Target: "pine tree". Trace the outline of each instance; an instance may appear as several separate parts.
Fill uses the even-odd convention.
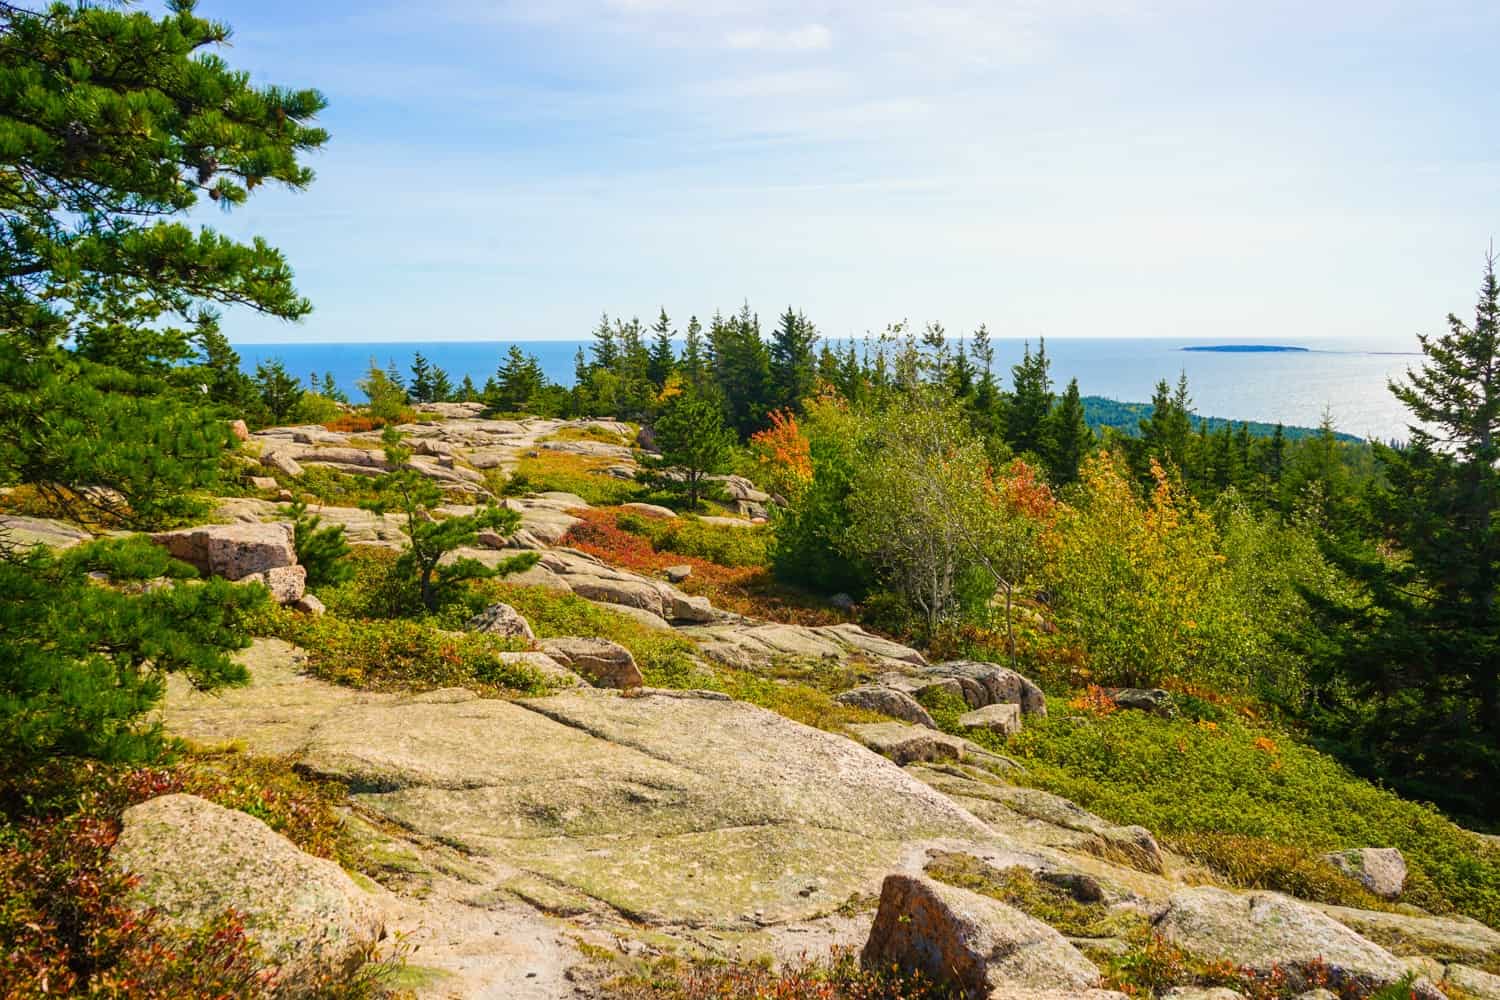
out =
[[[433,376],[432,366],[421,352],[417,351],[414,355],[411,367],[411,378],[408,391],[412,401],[418,403],[429,403],[434,401]]]
[[[1166,380],[1159,381],[1153,396],[1151,415],[1140,422],[1141,433],[1132,450],[1133,467],[1141,482],[1148,485],[1152,482],[1150,466],[1153,459],[1182,470],[1187,466],[1192,443],[1191,403],[1184,374],[1180,379],[1175,393]]]
[[[332,372],[325,372],[318,387],[319,394],[337,403],[347,404],[349,401],[347,396],[338,386]]]
[[[686,330],[683,353],[679,367],[688,386],[701,395],[706,388],[709,376],[709,364],[704,349],[702,327],[696,316],[691,316]]]
[[[1048,429],[1047,420],[1054,399],[1049,371],[1050,364],[1045,353],[1045,342],[1041,341],[1035,355],[1026,344],[1022,361],[1012,368],[1013,388],[1009,405],[1006,438],[1012,449],[1019,454],[1030,453],[1044,456],[1049,450],[1046,434]]]
[[[727,320],[716,316],[708,334],[714,361],[714,379],[723,398],[724,408],[731,428],[742,438],[759,429],[768,410],[770,373],[768,351],[761,337],[758,318],[746,303],[737,315]]]
[[[291,421],[302,398],[303,390],[300,380],[288,373],[283,362],[277,357],[257,364],[255,383],[263,406],[272,424],[285,424]]]
[[[11,2],[0,8],[0,334],[0,482],[28,485],[57,509],[103,526],[152,527],[194,511],[188,492],[215,484],[222,455],[233,443],[223,408],[246,402],[237,359],[213,326],[213,306],[237,304],[289,320],[308,313],[283,255],[260,239],[246,244],[182,220],[203,196],[225,208],[241,204],[262,183],[304,188],[313,176],[297,157],[324,144],[326,134],[308,124],[325,105],[317,92],[258,86],[209,51],[229,39],[228,27],[194,16],[191,3],[178,2],[161,18],[111,5],[52,4],[41,14]],[[193,572],[144,539],[108,540],[54,555],[3,541],[0,563],[0,768],[18,769],[44,757],[78,754],[116,759],[148,757],[159,747],[159,730],[135,722],[161,697],[167,673],[182,672],[206,689],[244,678],[227,654],[246,644],[243,616],[264,600],[264,589],[192,580]],[[142,587],[160,577],[168,586]]]
[[[1346,603],[1311,595],[1328,640],[1314,645],[1325,707],[1333,706],[1325,728],[1346,739],[1358,765],[1381,774],[1403,791],[1491,821],[1500,818],[1500,799],[1493,793],[1500,776],[1500,288],[1493,256],[1488,258],[1472,325],[1450,314],[1445,335],[1419,337],[1424,362],[1389,388],[1413,415],[1408,448],[1375,447],[1387,482],[1370,504],[1392,558],[1383,552],[1346,545],[1332,550],[1338,562],[1363,584],[1366,601]]]
[[[490,578],[524,570],[536,564],[537,553],[525,553],[505,559],[492,567],[467,556],[445,561],[444,557],[458,548],[475,545],[479,532],[487,530],[509,535],[520,525],[520,516],[515,511],[493,505],[477,508],[473,514],[438,518],[431,512],[445,501],[440,488],[410,464],[411,452],[401,444],[401,434],[389,425],[383,430],[382,441],[389,470],[374,483],[379,497],[361,505],[380,515],[393,512],[404,518],[408,543],[396,565],[397,574],[410,582],[427,611],[437,611],[465,581]]]
[[[1071,380],[1059,402],[1049,414],[1050,425],[1046,437],[1050,445],[1048,466],[1053,482],[1060,485],[1077,481],[1080,465],[1094,444],[1094,435],[1087,422],[1076,377]]]
[[[391,385],[402,391],[405,402],[411,402],[411,395],[406,380],[400,371],[393,357],[388,363],[385,373],[385,378]]]
[[[451,380],[448,374],[442,367],[433,366],[431,374],[431,393],[433,402],[448,402],[453,400],[454,392]]]
[[[727,466],[734,442],[733,434],[725,427],[720,408],[711,402],[689,394],[674,397],[654,423],[654,442],[661,455],[648,461],[640,474],[641,480],[656,488],[683,494],[690,509],[696,509],[700,501],[713,492],[706,476],[724,471]]]
[[[613,371],[619,362],[619,349],[616,342],[614,328],[607,313],[603,313],[599,325],[593,333],[594,342],[592,346],[593,366],[600,369]]]
[[[676,358],[672,342],[672,323],[663,307],[658,318],[652,327],[652,341],[648,355],[647,376],[658,391],[665,387],[668,378],[676,368]]]
[[[486,395],[485,402],[488,408],[496,412],[513,413],[526,411],[533,400],[541,394],[545,384],[545,380],[536,357],[527,355],[516,343],[508,347],[505,359],[497,371],[493,390]]]
[[[818,338],[816,329],[803,313],[796,312],[789,306],[780,319],[771,341],[768,359],[770,408],[800,411],[802,401],[812,394],[816,377],[814,349]]]
[[[480,397],[479,393],[470,375],[465,373],[457,394],[457,401],[464,402],[477,402]]]

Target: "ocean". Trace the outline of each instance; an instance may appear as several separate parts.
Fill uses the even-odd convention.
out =
[[[1149,402],[1158,379],[1176,382],[1179,373],[1187,373],[1195,411],[1202,416],[1316,427],[1326,410],[1340,432],[1383,440],[1406,438],[1407,414],[1386,388],[1387,380],[1420,361],[1413,340],[1410,354],[1363,348],[1349,341],[1265,340],[1256,343],[1307,347],[1308,351],[1243,353],[1184,351],[1185,347],[1222,345],[1231,342],[1211,339],[1182,340],[1161,338],[1059,338],[1045,343],[1059,391],[1075,376],[1083,393],[1128,402]],[[496,370],[511,341],[235,344],[246,370],[252,372],[259,361],[281,358],[290,372],[305,379],[331,372],[341,389],[357,399],[355,385],[373,361],[383,368],[392,360],[405,372],[417,350],[446,370],[456,385],[467,374],[480,386]],[[567,386],[573,382],[575,352],[588,341],[518,341],[523,350],[535,355],[549,378]],[[1008,384],[1010,366],[1020,359],[1026,344],[1021,340],[995,339],[996,373]]]

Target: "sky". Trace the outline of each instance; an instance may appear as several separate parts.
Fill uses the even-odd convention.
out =
[[[296,325],[237,311],[224,324],[238,342],[585,338],[602,313],[651,318],[663,307],[679,322],[750,303],[766,320],[793,304],[831,337],[857,336],[902,319],[964,334],[983,321],[997,337],[1352,338],[1364,344],[1410,349],[1414,333],[1439,331],[1448,311],[1471,312],[1486,248],[1500,230],[1499,5],[1479,2],[1074,0],[741,2],[737,0],[424,0],[201,0],[198,13],[229,22],[235,33],[225,58],[261,82],[323,90],[331,143],[309,160],[318,178],[306,192],[263,191],[228,215],[205,206],[201,219],[236,236],[262,235],[285,251],[316,311]]]

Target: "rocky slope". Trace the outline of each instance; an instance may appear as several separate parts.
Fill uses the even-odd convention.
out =
[[[1283,896],[1199,887],[1203,873],[1161,849],[1147,829],[1114,825],[1066,800],[1015,783],[1016,763],[937,729],[918,699],[932,687],[964,699],[965,724],[1010,733],[1047,707],[1037,686],[995,663],[931,663],[919,652],[850,625],[813,628],[732,616],[662,580],[614,567],[561,545],[584,501],[561,493],[505,500],[522,515],[522,531],[462,554],[496,560],[519,546],[542,553],[523,581],[571,593],[692,641],[704,659],[753,672],[790,660],[849,667],[866,680],[839,699],[891,718],[830,734],[713,692],[641,689],[628,675],[586,665],[590,653],[554,643],[521,654],[572,685],[544,698],[498,701],[456,688],[400,696],[335,686],[302,673],[303,653],[280,640],[260,640],[244,654],[251,685],[207,696],[174,679],[161,715],[167,730],[205,745],[232,742],[348,786],[347,816],[375,863],[376,880],[352,879],[304,856],[243,813],[227,818],[188,796],[152,801],[128,814],[118,863],[145,876],[152,899],[179,920],[228,904],[254,914],[267,944],[289,967],[336,966],[388,940],[404,941],[423,996],[517,998],[600,996],[616,968],[602,956],[685,955],[744,961],[864,949],[867,958],[956,978],[970,996],[1092,996],[1100,985],[1098,960],[1127,946],[1109,933],[1071,938],[998,900],[927,877],[958,859],[981,879],[1021,871],[1208,957],[1312,987],[1333,966],[1336,984],[1361,993],[1416,972],[1424,996],[1444,980],[1473,996],[1500,998],[1500,981],[1474,966],[1500,960],[1500,934],[1469,920],[1312,906]],[[561,421],[489,421],[455,408],[440,423],[413,425],[421,469],[460,497],[484,499],[486,469],[510,467],[527,450],[583,448],[630,471],[631,449],[590,440],[550,440]],[[259,462],[288,478],[320,465],[358,475],[383,467],[383,456],[358,438],[313,428],[283,428],[258,434]],[[162,542],[219,554],[203,566],[247,577],[272,571],[236,542],[244,528],[282,517],[275,501],[241,497],[222,502],[219,526]],[[319,508],[357,544],[400,547],[399,524],[354,507]],[[12,526],[47,544],[73,544],[77,532],[49,522],[11,518]],[[499,613],[473,625],[525,636],[530,629]],[[765,496],[737,485],[745,513]],[[1394,859],[1384,854],[1369,861],[1388,877]]]

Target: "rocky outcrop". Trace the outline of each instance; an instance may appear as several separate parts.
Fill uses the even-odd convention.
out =
[[[862,660],[885,669],[925,665],[925,659],[916,650],[871,634],[853,624],[813,627],[766,622],[743,621],[682,630],[685,634],[697,641],[705,656],[738,669],[764,669],[780,659]]]
[[[306,570],[297,564],[293,540],[293,525],[288,522],[269,523],[240,523],[228,525],[211,525],[155,534],[151,539],[163,547],[174,557],[190,564],[203,573],[242,583],[258,582],[269,589],[274,600],[281,604],[292,604],[304,595]]]
[[[839,694],[834,698],[837,703],[871,711],[930,729],[937,729],[936,724],[926,709],[909,695],[894,689],[876,686],[862,686]]]
[[[978,661],[960,660],[933,664],[918,673],[922,678],[950,678],[959,685],[971,709],[978,709],[993,704],[1014,704],[1019,706],[1023,714],[1044,716],[1046,712],[1046,698],[1040,687],[1027,678],[1011,669],[992,663]]]
[[[1407,875],[1407,867],[1403,856],[1399,850],[1394,848],[1361,848],[1335,852],[1326,856],[1329,861],[1342,872],[1356,879],[1372,894],[1385,899],[1394,899],[1399,897],[1404,887]]]
[[[467,622],[466,629],[473,631],[496,635],[505,638],[519,638],[531,641],[535,636],[530,624],[515,608],[503,603],[496,603],[482,610]]]
[[[576,673],[588,679],[598,686],[625,689],[641,687],[643,676],[630,651],[617,643],[608,640],[595,638],[552,638],[541,642],[543,651],[554,660]]]
[[[151,799],[124,811],[121,833],[111,852],[112,863],[139,879],[137,897],[142,905],[158,909],[171,923],[196,930],[230,908],[243,915],[247,936],[261,950],[287,995],[298,995],[298,987],[323,975],[345,973],[365,960],[369,947],[385,935],[381,906],[333,862],[307,855],[253,816],[218,806],[193,795],[175,794]]]
[[[14,515],[0,515],[0,541],[23,547],[42,545],[54,549],[67,549],[91,540],[90,533],[81,528],[58,520]]]
[[[1236,893],[1207,886],[1175,892],[1166,911],[1156,923],[1156,930],[1173,943],[1207,959],[1227,961],[1265,975],[1277,969],[1291,977],[1291,985],[1297,989],[1296,976],[1306,977],[1315,969],[1326,968],[1342,980],[1336,982],[1364,992],[1402,980],[1407,968],[1394,955],[1310,906],[1280,894],[1265,892]],[[1429,984],[1416,992],[1435,1000],[1440,996]]]
[[[930,728],[898,722],[855,724],[847,727],[848,731],[865,746],[901,765],[950,761],[961,761],[979,764],[997,771],[1019,770],[1019,765],[1007,758],[990,753],[970,741]]]
[[[963,997],[985,1000],[997,989],[1080,991],[1097,988],[1100,978],[1098,970],[1055,929],[999,901],[919,876],[896,874],[884,879],[877,913],[860,961],[869,969],[899,968],[908,972],[922,972],[928,979],[953,985]]]

